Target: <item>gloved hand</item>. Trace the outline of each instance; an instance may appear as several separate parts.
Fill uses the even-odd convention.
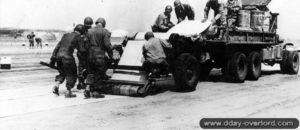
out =
[[[50,59],[50,64],[51,66],[55,66],[56,61],[57,61],[55,56],[52,56]]]

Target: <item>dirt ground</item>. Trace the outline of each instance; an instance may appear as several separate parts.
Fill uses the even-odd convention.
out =
[[[10,51],[14,63],[30,62],[15,67],[10,71],[0,71],[0,129],[34,129],[38,130],[51,129],[70,129],[74,130],[89,129],[135,129],[174,130],[201,129],[198,122],[203,118],[246,118],[250,117],[261,118],[272,118],[276,117],[285,118],[300,118],[300,75],[285,75],[280,73],[279,66],[269,67],[263,66],[263,74],[259,81],[248,81],[240,84],[224,82],[220,70],[213,70],[208,81],[199,82],[195,92],[181,93],[168,91],[155,95],[142,98],[108,95],[104,98],[100,99],[84,99],[82,91],[74,90],[78,98],[69,99],[65,99],[63,95],[58,97],[52,95],[51,90],[54,84],[53,80],[57,72],[38,65],[39,60],[49,60],[52,47],[46,47],[41,50],[30,50],[26,47],[18,47],[21,52],[9,46],[5,46],[0,48],[7,51],[5,54],[2,50],[0,53],[5,56]],[[61,88],[61,94],[64,90],[64,84]]]

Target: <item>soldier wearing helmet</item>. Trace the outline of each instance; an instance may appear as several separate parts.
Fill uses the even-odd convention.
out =
[[[106,54],[108,55],[110,59],[113,59],[113,55],[111,42],[110,39],[111,34],[106,28],[105,30],[106,22],[104,18],[98,18],[95,23],[96,23],[96,26],[88,30],[87,34],[88,40],[89,38],[88,47],[89,54],[88,57],[88,75],[86,81],[87,86],[84,93],[85,97],[88,98],[91,96],[101,97],[105,97],[95,91],[95,87],[97,86],[97,87],[102,84],[102,80],[108,79],[109,78],[106,74],[108,63],[108,58]]]
[[[87,65],[88,49],[87,44],[88,46],[88,40],[86,35],[88,30],[89,29],[90,29],[93,23],[93,19],[90,17],[86,17],[84,20],[84,25],[80,25],[84,28],[82,29],[84,30],[80,31],[80,35],[76,36],[72,42],[72,46],[77,49],[77,56],[79,61],[78,66],[78,80],[77,89],[85,89],[85,83],[84,83],[87,76]]]
[[[165,50],[168,50],[166,49],[171,48],[171,45],[166,41],[162,39],[156,38],[155,38],[153,33],[152,32],[148,32],[145,34],[145,38],[146,42],[143,46],[143,55],[144,59],[143,66],[146,71],[147,72],[151,75],[155,77],[159,76],[159,74],[167,74],[168,66],[169,66],[166,60],[166,55]]]
[[[210,9],[214,10],[214,18],[212,20],[212,25],[214,26],[218,26],[225,27],[227,23],[226,22],[226,17],[227,13],[226,6],[225,7],[226,2],[223,0],[208,0],[206,4],[206,6],[204,10],[204,20],[203,18],[202,22],[206,22],[208,18]],[[224,30],[222,28],[220,31],[220,35],[219,35],[218,39],[222,39],[224,34]]]
[[[155,21],[154,25],[152,27],[152,31],[155,32],[166,32],[175,25],[170,21],[171,18],[172,6],[168,5],[169,6],[166,6],[165,10],[166,11],[160,14],[159,15]]]
[[[74,32],[64,34],[60,41],[56,46],[54,50],[52,55],[50,63],[53,67],[56,62],[59,74],[55,77],[56,84],[53,89],[53,93],[57,95],[59,95],[59,85],[63,83],[66,78],[66,84],[67,92],[65,93],[65,97],[68,98],[76,97],[76,95],[71,92],[71,90],[74,86],[76,82],[77,76],[77,69],[75,61],[75,59],[73,56],[74,48],[71,44],[74,38],[78,36],[80,32],[84,31],[84,29],[83,25],[78,25],[74,28]]]
[[[228,23],[228,27],[231,27],[236,25],[236,23],[238,16],[239,10],[242,9],[242,1],[240,0],[228,0],[226,5],[228,12],[227,18],[228,20],[227,19]]]
[[[175,0],[174,5],[175,9],[175,13],[177,17],[178,21],[178,23],[179,23],[184,20],[185,20],[186,16],[188,19],[189,20],[194,20],[195,13],[194,12],[193,8],[188,4],[182,4],[180,0]]]

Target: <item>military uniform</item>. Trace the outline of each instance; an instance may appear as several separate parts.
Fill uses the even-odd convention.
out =
[[[215,18],[214,18],[216,22],[215,24],[219,26],[226,26],[227,22],[226,24],[226,9],[224,1],[220,0],[208,0],[208,3],[207,1],[206,6],[204,10],[204,19],[208,19],[208,17],[210,9],[214,10],[214,14]]]
[[[171,15],[168,15],[164,13],[161,13],[157,18],[153,26],[152,27],[152,31],[155,32],[166,32],[175,25],[170,21],[171,17]]]
[[[36,38],[35,39],[35,40],[37,44],[37,49],[38,47],[42,48],[42,39],[38,37]]]
[[[74,87],[75,84],[77,79],[77,69],[75,61],[75,58],[73,57],[74,47],[71,46],[71,43],[75,37],[77,37],[79,34],[75,32],[71,32],[73,33],[68,33],[64,34],[61,40],[57,45],[54,50],[52,56],[52,58],[55,58],[57,62],[58,72],[59,70],[59,75],[56,76],[55,81],[57,82],[63,83],[66,78],[67,83],[66,84],[66,88],[69,90]]]
[[[151,38],[143,45],[143,55],[145,60],[143,64],[143,66],[148,73],[153,71],[153,69],[160,69],[162,73],[167,73],[168,66],[169,66],[166,60],[165,48],[171,48],[171,46],[167,41],[157,38],[153,38],[155,37]]]
[[[102,27],[98,26],[97,26],[93,28],[88,30],[87,36],[89,40],[89,45],[88,64],[88,73],[89,73],[86,80],[86,84],[88,85],[95,86],[93,87],[98,86],[105,77],[106,76],[106,72],[109,66],[108,59],[106,56],[106,52],[110,58],[112,58],[113,52],[112,53],[112,48],[110,40],[111,33],[106,29]]]
[[[33,48],[34,46],[34,42],[35,34],[33,33],[29,34],[28,33],[27,37],[29,40],[29,48]]]
[[[77,56],[79,61],[78,68],[78,74],[79,86],[76,88],[80,89],[84,88],[84,82],[87,76],[87,71],[88,59],[88,40],[86,34],[82,34],[77,36],[76,36],[72,42],[72,46],[77,49]]]
[[[194,20],[195,14],[193,9],[190,5],[186,4],[182,4],[176,7],[175,8],[175,12],[178,20],[178,24],[179,23],[184,20],[185,20],[186,16],[188,19],[189,20]]]
[[[227,17],[228,21],[228,25],[230,28],[233,24],[234,26],[237,20],[239,11],[242,7],[242,3],[241,0],[228,0],[227,5],[226,3],[227,10],[228,8],[228,13]]]

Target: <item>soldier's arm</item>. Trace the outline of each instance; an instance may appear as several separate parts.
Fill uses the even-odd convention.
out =
[[[109,57],[112,59],[113,59],[113,54],[111,42],[110,40],[111,34],[112,33],[108,32],[105,34],[104,41],[105,47]]]
[[[226,15],[222,13],[226,12],[225,11],[225,4],[223,3],[219,3],[220,5],[219,9],[219,13],[215,16],[214,20],[216,21],[221,18],[222,15]]]
[[[210,4],[209,0],[206,4],[206,7],[204,9],[204,19],[208,19],[209,12],[211,7],[210,8]]]
[[[74,36],[76,37],[72,40],[71,44],[71,48],[74,48],[78,50],[79,44],[78,46],[79,42],[80,35],[77,36]]]
[[[175,9],[175,13],[179,23],[180,22],[184,19],[181,19],[178,9]]]
[[[189,10],[188,19],[190,20],[194,20],[195,14],[194,10],[189,4],[188,6]]]
[[[163,47],[164,48],[169,48],[167,49],[172,48],[172,45],[168,42],[166,40],[160,39],[161,43],[161,44]]]
[[[165,25],[164,24],[164,20],[163,16],[159,15],[158,18],[158,27],[162,29],[166,29],[169,28]]]
[[[64,39],[65,35],[63,35],[63,36],[59,42],[56,46],[52,54],[52,58],[56,57],[59,49],[60,49],[61,45],[62,39]]]

